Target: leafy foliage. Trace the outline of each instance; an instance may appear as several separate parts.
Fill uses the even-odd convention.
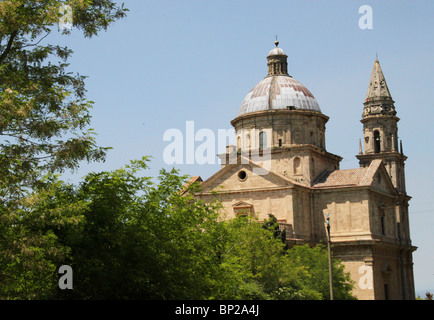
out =
[[[62,5],[69,5],[73,12],[73,28],[82,31],[85,37],[92,37],[104,30],[113,22],[125,16],[126,9],[109,0],[37,0],[0,1],[0,283],[0,297],[31,299],[51,296],[58,262],[67,257],[69,248],[58,245],[65,231],[75,228],[80,222],[82,212],[81,203],[77,201],[71,188],[55,180],[44,180],[45,174],[77,168],[80,161],[104,160],[107,148],[97,147],[93,130],[87,128],[90,122],[89,113],[93,103],[87,100],[84,82],[85,77],[68,71],[68,60],[72,53],[70,49],[49,42],[49,36],[58,30],[57,24],[63,13],[59,10]],[[61,34],[69,34],[70,30],[64,29]]]
[[[307,244],[303,246],[295,246],[290,250],[288,252],[288,259],[298,264],[305,266],[305,270],[308,275],[299,278],[300,285],[308,290],[315,290],[321,294],[322,299],[329,300],[330,298],[328,255],[326,246],[318,245],[310,248]],[[343,265],[338,260],[332,259],[333,279],[333,287],[334,299],[341,300],[355,299],[350,293],[353,288],[353,282],[350,277],[350,273],[345,273]]]
[[[23,192],[37,183],[41,173],[75,169],[82,160],[92,161],[103,159],[108,148],[97,147],[93,131],[87,128],[90,122],[89,112],[93,103],[87,100],[85,94],[84,76],[66,71],[69,65],[67,61],[72,52],[69,48],[47,43],[47,37],[57,29],[56,25],[61,17],[60,7],[65,4],[70,5],[73,11],[74,28],[82,30],[85,37],[91,37],[106,29],[114,21],[125,16],[126,9],[116,6],[113,1],[103,0],[84,1],[76,0],[65,1],[53,0],[30,1],[26,0],[0,1],[0,176],[0,195],[4,202],[21,196]],[[68,34],[70,30],[64,29],[61,33]]]
[[[174,171],[161,171],[158,184],[152,183],[149,177],[136,177],[137,169],[146,169],[146,160],[140,160],[121,170],[89,175],[80,187],[79,193],[88,204],[85,223],[81,234],[71,246],[74,258],[71,263],[76,281],[76,289],[73,293],[77,298],[118,299],[135,298],[158,299],[188,299],[205,296],[209,290],[209,276],[213,266],[213,226],[217,225],[217,204],[207,204],[193,201],[191,191],[197,186],[191,185],[184,191],[188,194],[182,194],[178,191],[183,187],[186,177],[180,176]]]
[[[248,216],[224,221],[219,220],[221,206],[218,202],[208,203],[195,199],[194,195],[199,189],[198,184],[185,184],[188,177],[179,175],[177,171],[162,170],[156,182],[143,174],[147,167],[147,158],[133,162],[124,168],[110,172],[91,173],[77,186],[67,185],[53,177],[47,178],[44,187],[33,194],[22,203],[22,210],[15,218],[14,225],[18,233],[5,235],[15,239],[16,245],[23,245],[23,250],[31,250],[32,254],[22,254],[9,260],[1,278],[0,297],[7,298],[40,299],[46,298],[65,299],[328,299],[327,251],[321,247],[296,246],[289,250],[276,234],[272,217],[263,224]],[[349,279],[341,264],[334,261],[336,298],[345,299],[351,298]],[[68,264],[73,268],[74,289],[63,291],[57,288],[57,269],[63,264]]]
[[[270,219],[261,225],[252,218],[240,217],[234,220],[226,221],[229,232],[232,236],[227,239],[224,263],[229,270],[228,274],[236,275],[232,281],[238,284],[225,294],[224,299],[279,299],[300,300],[305,299],[314,300],[329,299],[328,264],[328,256],[327,251],[323,246],[319,245],[312,248],[307,245],[296,245],[289,249],[281,240],[280,232],[276,233],[276,227],[268,228],[276,218],[270,215]],[[334,260],[334,283],[337,299],[353,299],[351,294],[352,284],[349,274],[345,273],[343,265],[338,261]]]
[[[79,226],[83,219],[82,213],[85,207],[85,203],[79,200],[71,187],[63,184],[54,177],[44,181],[44,186],[28,197],[23,199],[13,206],[13,210],[6,206],[1,207],[0,222],[3,228],[0,234],[1,251],[0,258],[0,299],[43,299],[53,297],[56,291],[58,278],[57,270],[61,264],[67,257],[70,252],[70,248],[60,244],[60,240],[67,241],[66,234]]]

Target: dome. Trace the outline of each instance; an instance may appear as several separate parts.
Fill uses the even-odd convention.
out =
[[[321,112],[319,105],[311,92],[298,81],[287,75],[277,75],[275,76],[268,76],[258,83],[246,96],[242,102],[238,115],[242,115],[247,113],[277,109],[297,109]]]
[[[267,56],[268,75],[253,88],[246,96],[243,101],[239,110],[238,116],[253,112],[263,111],[276,109],[303,110],[308,110],[321,112],[320,108],[316,100],[310,91],[299,82],[290,76],[287,71],[287,56],[281,48],[277,47],[279,43],[275,42],[276,47],[271,50]]]
[[[269,52],[268,56],[275,55],[286,55],[283,49],[277,47],[273,49]]]

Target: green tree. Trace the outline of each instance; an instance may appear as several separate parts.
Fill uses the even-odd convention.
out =
[[[26,0],[0,1],[0,298],[23,298],[44,297],[51,289],[51,281],[42,280],[43,277],[52,277],[56,259],[65,254],[62,248],[56,248],[57,236],[53,229],[69,223],[69,212],[57,207],[52,213],[56,218],[43,211],[44,201],[48,202],[44,210],[53,210],[49,207],[50,199],[59,205],[60,199],[52,200],[54,187],[57,191],[62,188],[52,181],[50,186],[43,178],[46,173],[59,172],[76,169],[81,161],[103,160],[107,149],[96,146],[94,134],[88,127],[90,120],[89,113],[93,103],[87,100],[83,76],[68,71],[68,60],[72,53],[70,49],[50,42],[50,35],[59,31],[65,35],[71,32],[67,29],[60,31],[58,25],[63,13],[59,10],[62,5],[69,5],[72,10],[73,28],[82,31],[84,36],[90,38],[107,29],[111,23],[125,16],[127,10],[110,0],[42,0],[36,1]],[[65,199],[67,205],[75,205],[73,201]]]
[[[49,35],[58,31],[58,23],[62,16],[61,5],[69,5],[72,11],[73,27],[82,31],[85,37],[91,37],[106,29],[112,22],[125,16],[126,9],[117,6],[114,1],[104,0],[71,1],[50,0],[32,1],[28,0],[0,1],[0,4],[0,191],[0,198],[4,201],[20,197],[22,192],[35,185],[43,172],[60,172],[66,169],[75,169],[82,160],[92,161],[104,159],[107,148],[101,148],[96,145],[93,131],[87,128],[90,122],[89,112],[93,103],[87,100],[84,81],[85,77],[68,71],[68,60],[73,50],[49,42]],[[63,29],[62,34],[68,34],[71,30]]]
[[[328,256],[327,248],[323,245],[318,245],[311,247],[308,245],[295,245],[287,253],[290,260],[305,267],[308,276],[299,277],[298,282],[305,288],[319,292],[323,300],[329,300],[330,296]],[[333,278],[333,286],[334,298],[337,300],[343,300],[354,299],[351,293],[354,284],[350,277],[350,274],[345,272],[343,264],[338,260],[332,258]]]
[[[0,275],[0,298],[5,299],[204,299],[212,295],[213,288],[219,284],[215,276],[218,272],[217,254],[218,240],[222,225],[218,223],[218,203],[207,204],[194,200],[197,184],[185,185],[187,176],[180,176],[175,170],[169,171],[162,170],[156,184],[143,174],[147,167],[147,158],[130,163],[123,168],[109,172],[91,173],[77,186],[65,184],[55,176],[48,176],[33,193],[21,201],[18,211],[10,221],[12,233],[1,235],[10,245],[11,249],[3,254],[2,267]],[[74,290],[60,290],[58,286],[58,268],[63,264],[69,264],[73,270]]]
[[[253,218],[249,217],[239,217],[231,220],[223,222],[226,226],[227,232],[222,253],[223,257],[221,267],[226,273],[226,277],[231,285],[226,291],[222,293],[220,298],[225,299],[269,299],[273,298],[273,292],[280,286],[284,268],[284,244],[279,240],[274,237],[274,230],[265,228]]]
[[[0,299],[47,299],[52,298],[56,295],[58,276],[57,270],[67,258],[70,253],[70,248],[62,243],[67,243],[66,234],[72,234],[72,230],[79,227],[83,220],[83,214],[86,204],[78,199],[73,187],[67,185],[53,177],[47,178],[41,182],[41,186],[29,196],[18,201],[13,211],[7,211],[3,206],[0,218],[3,226],[7,225],[6,232],[0,234],[0,243],[1,247],[0,256]]]
[[[286,231],[280,229],[279,224],[277,219],[273,214],[269,214],[269,219],[265,220],[262,225],[263,228],[268,229],[273,231],[273,235],[276,239],[280,239],[283,242],[285,242],[286,238]]]
[[[143,158],[115,171],[88,174],[79,185],[74,186],[63,183],[54,176],[48,177],[40,188],[22,202],[13,240],[17,247],[14,251],[15,257],[8,262],[1,278],[0,297],[7,298],[40,299],[48,298],[57,299],[326,299],[328,287],[327,252],[319,247],[298,246],[288,250],[276,233],[274,227],[266,228],[254,218],[244,217],[223,221],[219,219],[221,206],[219,202],[205,203],[194,198],[200,187],[196,184],[186,184],[188,176],[182,176],[175,170],[170,171],[162,170],[156,182],[144,174],[147,167],[147,159]],[[74,289],[61,291],[57,286],[58,268],[63,264],[69,264],[73,270]],[[340,299],[350,297],[338,291],[350,290],[350,286],[340,284],[348,280],[339,262],[335,261],[335,285]]]
[[[147,167],[146,160],[134,161],[124,168],[115,171],[89,174],[77,190],[80,199],[86,203],[84,214],[84,222],[79,233],[67,237],[74,240],[66,244],[71,248],[71,259],[69,263],[74,271],[74,284],[75,288],[69,297],[81,299],[204,299],[210,296],[216,283],[215,275],[218,267],[216,252],[217,239],[219,235],[218,210],[219,205],[215,203],[207,204],[200,201],[195,201],[193,195],[197,188],[196,184],[184,186],[188,177],[179,175],[177,171],[161,170],[157,183],[153,183],[150,177],[143,176],[143,172]]]
[[[227,278],[232,285],[222,296],[226,299],[274,299],[297,300],[307,299],[312,300],[329,299],[328,272],[328,253],[321,245],[313,247],[297,245],[290,249],[281,241],[280,234],[276,230],[272,215],[270,219],[261,224],[253,218],[247,217],[240,217],[226,222],[228,233],[225,242],[222,267],[227,270]],[[334,281],[336,294],[336,299],[352,299],[351,291],[352,286],[349,274],[344,272],[344,266],[338,261],[334,259]]]

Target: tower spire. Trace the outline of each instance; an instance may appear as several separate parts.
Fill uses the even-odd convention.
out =
[[[370,83],[367,92],[366,101],[381,100],[389,100],[393,101],[389,90],[382,70],[378,59],[378,55],[377,56],[373,68],[371,75]]]
[[[393,100],[389,90],[382,70],[377,56],[372,70],[372,71],[366,97],[364,104],[365,106],[363,116],[365,118],[370,116],[385,115],[396,116],[396,111],[394,105],[394,100]]]

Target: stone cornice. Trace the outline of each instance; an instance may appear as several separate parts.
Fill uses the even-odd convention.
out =
[[[231,125],[235,127],[238,122],[250,119],[257,118],[266,118],[272,116],[280,116],[301,117],[305,116],[310,117],[319,117],[324,119],[326,123],[329,119],[329,117],[320,112],[307,110],[297,110],[275,109],[271,109],[273,110],[260,111],[248,113],[237,117],[231,121]]]
[[[403,161],[407,160],[408,157],[404,155],[397,151],[393,151],[391,152],[369,153],[356,155],[356,158],[360,160],[371,160],[371,161],[375,159],[390,160],[397,158]]]

